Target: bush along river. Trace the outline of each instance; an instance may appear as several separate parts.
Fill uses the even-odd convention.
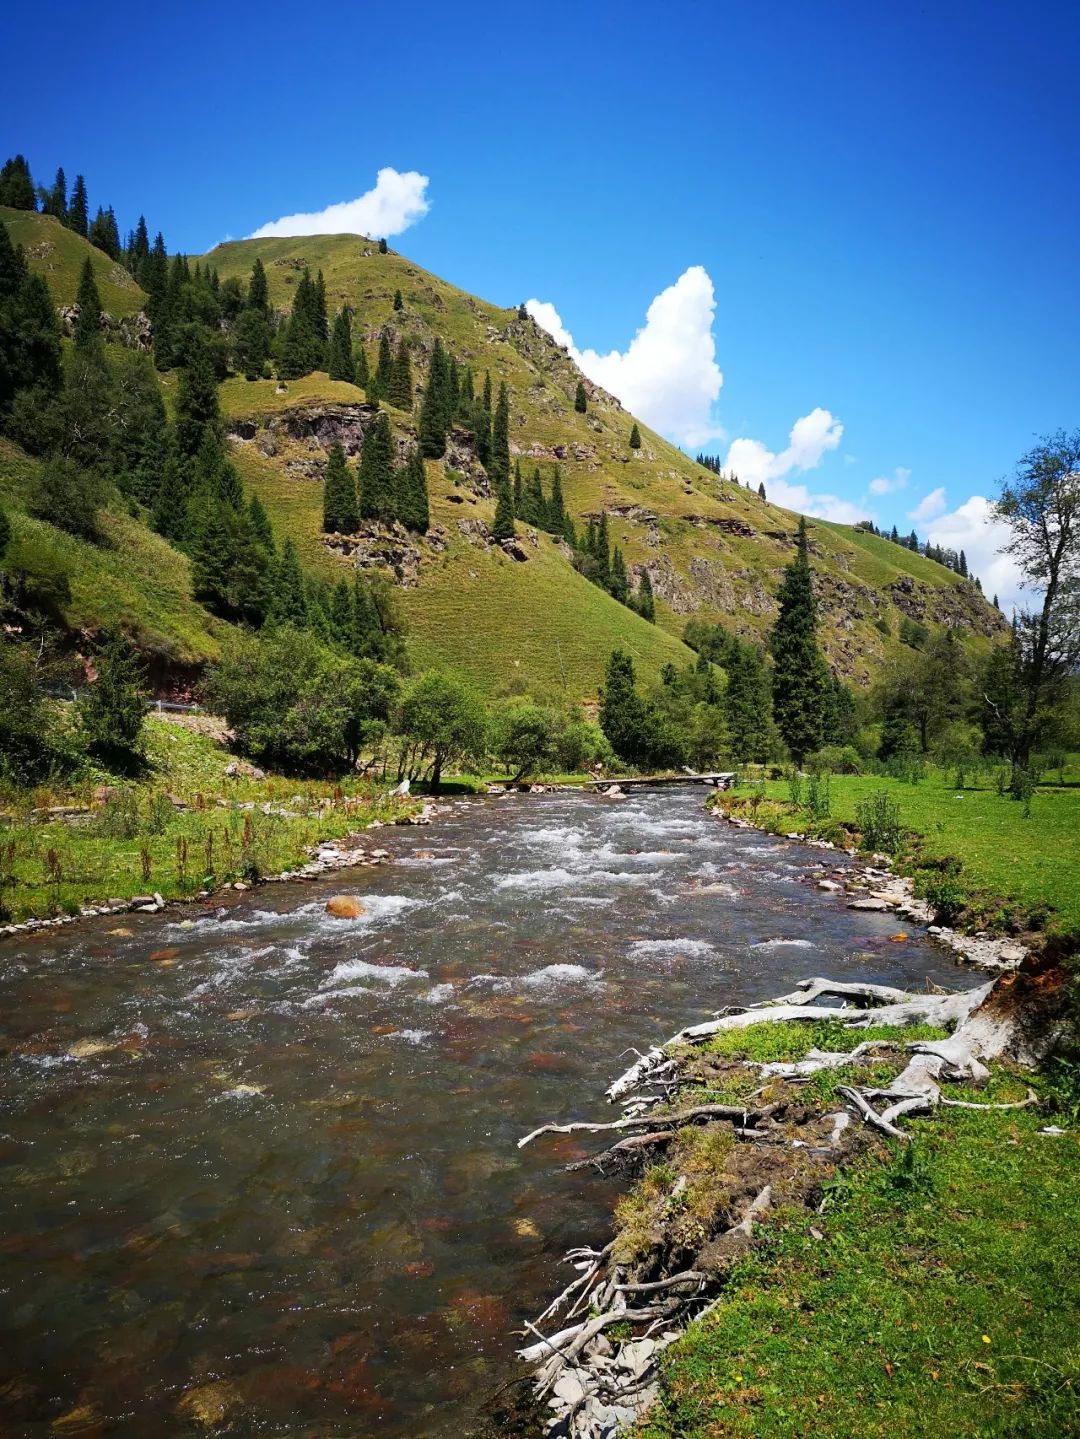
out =
[[[550,1118],[613,1118],[602,1091],[632,1054],[725,1006],[774,996],[812,973],[900,986],[966,988],[976,981],[918,932],[898,940],[895,915],[853,912],[801,880],[818,853],[762,834],[735,831],[705,815],[699,788],[639,792],[622,801],[575,793],[463,802],[429,829],[382,831],[392,864],[307,885],[277,884],[223,908],[94,920],[76,929],[23,935],[0,948],[3,1053],[0,1089],[0,1248],[3,1254],[0,1431],[26,1435],[222,1433],[293,1436],[436,1436],[468,1433],[484,1398],[519,1372],[515,1335],[565,1283],[564,1251],[609,1233],[615,1183],[562,1165],[591,1151],[572,1134],[519,1151],[516,1140]],[[361,901],[356,919],[327,915],[326,899],[345,890]]]

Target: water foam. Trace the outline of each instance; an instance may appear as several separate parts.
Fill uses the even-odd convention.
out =
[[[628,953],[631,958],[704,957],[716,953],[713,945],[704,940],[685,938],[671,938],[665,939],[635,941],[630,947]]]

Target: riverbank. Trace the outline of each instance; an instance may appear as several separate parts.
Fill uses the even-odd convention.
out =
[[[605,1436],[636,1420],[649,1439],[708,1439],[717,1434],[794,1438],[811,1430],[844,1439],[856,1433],[1061,1434],[1080,1416],[1075,1315],[1080,1309],[1077,1257],[1080,1084],[1073,1064],[1033,1075],[1031,1068],[1075,1015],[1070,974],[1011,939],[941,927],[914,879],[894,874],[886,854],[856,869],[809,866],[805,878],[857,910],[887,912],[925,926],[963,958],[988,969],[1025,971],[987,986],[992,1005],[1013,1007],[1013,1040],[991,1043],[979,1010],[967,1052],[982,1059],[957,1065],[961,1029],[896,1028],[864,1018],[853,1050],[836,1019],[812,1009],[793,1022],[757,1025],[753,1011],[692,1029],[662,1050],[652,1050],[608,1090],[611,1099],[630,1096],[616,1135],[617,1143],[588,1161],[600,1170],[635,1174],[637,1182],[616,1207],[614,1237],[605,1248],[579,1252],[569,1314],[588,1306],[585,1319],[524,1349],[562,1435]],[[823,851],[843,844],[849,834],[755,788],[714,798],[709,808],[738,827],[785,835],[831,833],[810,842]],[[910,1053],[935,1052],[950,1056],[940,1078],[976,1082],[977,1097],[942,1081],[924,1097]],[[927,1110],[913,1133],[882,1120],[879,1094],[899,1113]],[[896,859],[926,863],[925,837],[907,833]],[[986,908],[968,904],[965,918],[985,917]]]
[[[338,782],[306,780],[266,773],[231,753],[212,721],[150,718],[146,722],[146,762],[142,773],[128,779],[102,772],[62,791],[40,790],[7,797],[0,834],[0,935],[78,920],[95,914],[159,909],[168,903],[204,898],[225,888],[243,889],[272,879],[303,878],[372,861],[357,836],[382,825],[418,820],[423,817],[424,801],[391,795],[389,787],[353,776]]]

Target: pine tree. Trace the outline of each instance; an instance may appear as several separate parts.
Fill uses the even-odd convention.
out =
[[[642,442],[639,427],[636,421],[632,425],[629,440],[629,447],[634,450],[640,449]]]
[[[609,538],[609,529],[606,510],[602,510],[595,534],[595,557],[597,564],[597,579],[602,588],[607,588],[610,582],[611,568],[611,562]]]
[[[252,495],[248,504],[248,518],[252,533],[257,541],[269,556],[273,554],[275,547],[273,532],[270,520],[264,507],[257,495]]]
[[[347,307],[342,307],[335,316],[329,347],[328,372],[330,379],[356,383],[356,370],[353,356],[350,312]]]
[[[534,467],[533,473],[526,489],[525,500],[527,509],[529,513],[529,523],[544,528],[548,514],[547,507],[543,492],[541,474],[538,467]]]
[[[144,216],[140,215],[135,230],[132,234],[126,257],[127,268],[137,278],[150,252],[150,243],[147,224]]]
[[[175,545],[182,544],[188,533],[188,511],[189,479],[186,465],[175,443],[170,441],[166,447],[160,478],[152,509],[152,523],[154,530]]]
[[[758,491],[759,498],[761,498],[764,502],[766,499],[766,490],[763,482],[759,482]]]
[[[42,212],[53,216],[62,222],[66,222],[67,212],[67,190],[65,173],[62,167],[57,169],[53,186],[48,190],[42,192]]]
[[[556,465],[553,476],[551,496],[548,508],[548,519],[547,528],[553,533],[559,535],[564,533],[567,518],[564,505],[560,470]]]
[[[44,277],[29,271],[22,249],[13,246],[6,227],[0,221],[0,418],[8,411],[18,391],[39,392],[44,399],[61,387],[61,338],[58,318]]]
[[[84,176],[77,175],[73,186],[66,219],[67,226],[74,232],[84,237],[88,234],[89,221],[87,193]]]
[[[760,653],[755,646],[737,642],[724,660],[727,677],[727,685],[724,697],[724,711],[733,757],[744,762],[763,762],[768,756],[768,746],[771,717],[768,677]]]
[[[312,291],[311,312],[312,326],[319,343],[321,355],[324,355],[329,341],[329,329],[325,282],[323,272],[319,269]]]
[[[86,349],[98,346],[101,340],[101,328],[102,310],[91,261],[88,256],[83,263],[76,298],[79,313],[73,329],[73,341],[76,349]]]
[[[823,742],[830,678],[828,669],[816,640],[816,606],[813,595],[805,518],[800,518],[796,555],[787,568],[778,593],[780,609],[771,637],[773,660],[773,705],[777,726],[796,763],[801,764],[806,755],[818,749]]]
[[[357,348],[355,354],[355,383],[367,393],[369,398],[374,398],[370,392],[370,373],[367,355],[365,347],[361,343]]]
[[[93,753],[114,761],[130,761],[138,755],[146,713],[146,689],[145,676],[133,646],[120,632],[107,632],[96,649],[94,660],[96,678],[80,697],[78,708],[81,723]]]
[[[995,609],[1000,609],[999,603],[999,599],[997,593],[993,597],[992,604]]]
[[[188,337],[183,366],[180,372],[176,402],[176,435],[182,454],[195,455],[201,448],[205,434],[209,429],[217,435],[220,425],[220,413],[217,386],[208,345],[201,327],[194,327]]]
[[[963,578],[968,578],[968,566],[965,553],[962,548],[959,555],[958,566],[959,573]]]
[[[412,412],[414,400],[414,389],[409,348],[404,335],[399,340],[393,361],[389,386],[386,398],[391,405],[400,410]]]
[[[510,474],[509,435],[509,397],[506,382],[501,382],[496,406],[493,418],[490,459],[487,469],[489,479],[495,489],[506,488],[509,494]]]
[[[496,506],[492,529],[492,536],[498,542],[513,539],[516,533],[513,503],[509,485],[504,483],[498,490]]]
[[[304,629],[308,620],[307,601],[303,577],[295,544],[291,539],[286,539],[279,557],[271,569],[268,620],[273,625],[291,625]]]
[[[121,256],[119,233],[115,215],[111,206],[106,210],[98,209],[96,216],[90,227],[88,237],[90,243],[102,251],[115,261],[119,261]]]
[[[533,523],[526,511],[526,505],[520,461],[516,460],[514,468],[514,477],[512,493],[512,499],[515,517],[526,523]]]
[[[326,353],[325,316],[325,290],[321,288],[322,275],[319,271],[319,282],[313,282],[309,271],[305,269],[295,291],[292,309],[282,345],[278,370],[283,379],[297,379],[323,367]]]
[[[393,359],[389,333],[385,328],[380,335],[375,372],[372,376],[369,391],[373,398],[385,401],[388,397],[393,369]]]
[[[654,595],[651,580],[647,570],[642,570],[636,601],[636,608],[641,617],[651,623],[655,623],[655,606]]]
[[[388,254],[388,245],[385,238],[381,238],[379,242],[379,253],[383,255]]]
[[[393,440],[389,419],[384,411],[380,411],[364,436],[359,471],[359,512],[362,519],[389,521],[395,517]]]
[[[324,486],[323,531],[330,533],[354,534],[359,527],[359,515],[355,481],[340,443],[335,442],[329,453]]]
[[[623,556],[619,548],[615,547],[612,557],[610,583],[610,593],[621,603],[626,604],[629,598],[629,586],[627,573]]]
[[[268,310],[268,285],[265,268],[261,259],[257,257],[254,262],[249,283],[247,302],[248,306],[264,312]]]
[[[393,299],[393,310],[396,312],[402,311],[404,307],[401,290],[396,288]]]
[[[271,336],[266,312],[256,307],[246,306],[237,317],[233,329],[233,341],[235,346],[237,363],[248,381],[254,381],[262,376],[271,351]]]
[[[399,506],[399,518],[408,529],[416,533],[427,533],[430,523],[428,488],[424,461],[417,446],[411,453],[405,467],[400,487]]]
[[[29,211],[36,211],[36,195],[28,163],[21,154],[7,161],[0,170],[0,204],[15,209]]]
[[[583,414],[587,412],[587,397],[583,382],[579,380],[576,387],[574,403],[574,408],[576,412]]]
[[[447,427],[449,422],[446,399],[448,383],[446,355],[438,336],[433,347],[427,382],[422,399],[418,423],[418,437],[422,455],[427,458],[440,458],[445,452]]]
[[[231,511],[240,511],[244,502],[243,485],[238,471],[228,460],[218,430],[212,426],[204,426],[201,442],[192,467],[192,490],[197,503],[218,504]]]
[[[628,763],[635,763],[643,757],[649,718],[646,705],[636,689],[633,661],[625,651],[614,650],[610,656],[600,698],[599,723],[614,752]]]

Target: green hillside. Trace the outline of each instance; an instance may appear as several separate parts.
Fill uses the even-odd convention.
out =
[[[145,303],[146,295],[126,269],[51,216],[35,212],[10,209],[0,206],[0,219],[7,228],[13,244],[22,245],[31,268],[44,276],[57,307],[74,303],[83,262],[90,256],[103,310],[117,320],[138,313]]]
[[[706,470],[639,422],[644,445],[636,453],[627,445],[633,418],[615,399],[587,381],[588,413],[576,413],[572,399],[580,374],[566,352],[530,319],[467,294],[396,254],[360,237],[339,235],[227,242],[204,256],[222,275],[246,279],[257,256],[267,269],[271,305],[286,313],[304,266],[325,275],[328,309],[352,306],[354,338],[366,344],[371,358],[383,327],[410,342],[416,379],[422,385],[432,344],[439,337],[460,362],[508,383],[511,391],[511,449],[527,474],[538,464],[546,477],[558,462],[568,508],[577,520],[607,510],[613,543],[622,547],[628,566],[647,567],[657,599],[657,627],[679,637],[690,616],[721,621],[747,637],[763,637],[775,613],[774,592],[793,543],[797,517]],[[901,617],[954,627],[978,641],[1001,631],[1003,621],[969,582],[933,561],[850,527],[814,521],[810,536],[826,651],[838,671],[863,684],[898,650]],[[580,606],[582,589],[568,562],[558,555],[505,567],[498,607],[484,604],[480,580],[458,584],[460,574],[503,574],[500,566],[477,569],[476,547],[459,542],[458,521],[474,515],[489,521],[493,510],[481,472],[466,476],[453,495],[439,465],[429,469],[434,518],[451,550],[436,564],[422,561],[415,590],[406,590],[406,608],[424,653],[454,655],[461,635],[445,618],[452,615],[478,636],[471,666],[507,671],[528,631]],[[317,532],[319,485],[301,474],[315,469],[305,421],[317,420],[326,431],[349,423],[350,388],[313,375],[281,388],[271,381],[228,381],[222,398],[236,431],[256,441],[240,447],[244,474],[312,561],[325,551]],[[611,628],[591,625],[574,646],[594,689]],[[640,621],[624,610],[611,625],[635,635]],[[552,646],[538,634],[529,641],[532,651],[545,654]],[[667,657],[654,635],[642,654]],[[411,418],[396,414],[394,424],[407,431]],[[468,449],[455,463],[469,467]],[[397,289],[404,309],[392,309]]]

